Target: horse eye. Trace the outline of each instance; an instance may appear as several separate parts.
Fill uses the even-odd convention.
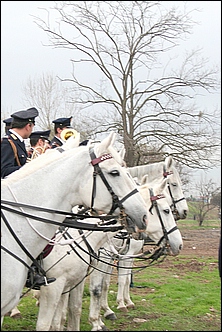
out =
[[[170,211],[169,209],[165,209],[164,211],[167,215],[168,213],[169,215]]]
[[[172,186],[175,187],[178,185],[175,183],[171,183]]]
[[[109,173],[113,176],[119,176],[120,174],[118,170],[114,170]]]

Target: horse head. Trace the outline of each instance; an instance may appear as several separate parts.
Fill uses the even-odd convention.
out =
[[[164,162],[163,169],[164,178],[165,177],[166,177],[168,181],[167,180],[168,190],[168,197],[175,220],[184,219],[187,217],[188,209],[187,200],[186,202],[182,188],[182,183],[178,172],[175,166],[174,165],[175,163],[172,157],[173,156],[167,156]]]
[[[183,243],[181,234],[177,226],[169,204],[165,194],[167,190],[167,179],[163,179],[159,182],[154,182],[148,183],[148,180],[146,179],[147,182],[142,184],[139,189],[139,190],[147,205],[149,211],[148,220],[149,220],[148,225],[146,231],[148,235],[154,242],[160,246],[169,246],[168,250],[170,255],[178,255],[183,247]]]

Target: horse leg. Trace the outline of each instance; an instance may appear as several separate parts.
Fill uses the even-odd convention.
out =
[[[108,304],[108,292],[110,284],[110,280],[112,271],[112,267],[107,265],[107,272],[103,277],[102,291],[101,298],[101,308],[104,312],[104,317],[105,319],[114,320],[118,318],[113,310],[112,311]]]
[[[39,306],[40,290],[32,290],[32,295],[33,293],[32,298],[36,299],[36,306]]]
[[[64,288],[64,285],[66,281],[61,278],[57,278],[57,279],[54,283],[49,285],[50,286],[41,286],[40,293],[39,304],[39,308],[37,320],[36,329],[38,331],[49,331],[51,326],[53,323],[53,318],[62,293]],[[54,328],[56,328],[55,325]]]
[[[130,275],[129,273],[126,277],[126,282],[124,288],[124,293],[123,291],[125,306],[126,304],[127,309],[133,309],[135,308],[135,304],[133,302],[130,297],[130,287],[132,272],[132,270],[130,270]]]
[[[101,300],[103,285],[105,274],[100,271],[105,271],[107,268],[107,264],[102,262],[98,262],[97,267],[100,270],[95,270],[91,273],[90,278],[90,297],[89,318],[89,322],[92,326],[91,332],[92,331],[99,331],[106,330],[105,324],[103,322],[101,318],[100,309],[101,311]]]
[[[63,331],[64,330],[64,326],[67,319],[67,312],[69,297],[69,293],[65,294],[62,295],[63,303],[63,308],[61,312],[62,316],[61,314],[61,323],[60,327],[61,325],[60,331]]]
[[[79,285],[71,290],[69,294],[68,305],[68,316],[67,327],[67,331],[80,331],[80,322],[82,310],[82,301],[84,288],[85,282],[85,278]]]
[[[22,317],[21,313],[17,307],[17,306],[13,308],[11,312],[10,317],[15,318],[21,318]]]
[[[126,312],[128,311],[128,307],[133,307],[134,303],[130,300],[129,292],[130,282],[131,268],[133,263],[133,259],[125,259],[119,261],[118,281],[117,303],[117,309],[121,311]],[[127,301],[127,306],[125,303],[125,298]]]
[[[106,263],[111,263],[114,261],[111,259],[106,259],[103,256],[103,261],[98,261],[97,267],[90,276],[90,304],[89,321],[92,325],[92,331],[99,331],[103,330],[103,331],[107,330],[106,326],[102,320],[100,312],[102,308],[104,312],[104,318],[112,320],[117,319],[115,313],[109,308],[107,299],[108,295],[108,291],[110,282],[110,278],[112,271],[112,267]]]
[[[67,309],[68,303],[69,293],[67,293],[61,295],[60,300],[58,304],[53,317],[51,326],[50,327],[50,331],[63,331],[64,329],[65,321],[66,323]]]

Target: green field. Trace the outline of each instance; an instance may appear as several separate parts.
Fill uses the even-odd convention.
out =
[[[134,286],[131,290],[131,297],[137,308],[126,313],[120,312],[116,309],[116,304],[117,282],[116,273],[111,277],[112,281],[109,293],[109,305],[116,314],[118,319],[114,321],[103,320],[110,331],[221,331],[221,282],[218,271],[218,258],[215,256],[187,256],[182,254],[176,257],[167,257],[162,266],[161,264],[155,266],[149,267],[139,272],[134,274]],[[15,319],[6,316],[2,327],[2,331],[35,331],[36,322],[38,309],[35,304],[36,301],[29,292],[21,301],[19,307],[23,318]],[[88,323],[89,305],[90,299],[87,279],[85,285],[81,323],[81,331],[90,331],[92,326]],[[194,220],[188,220],[180,221],[178,225],[180,229],[199,229]],[[213,229],[220,229],[220,220],[209,220],[204,225],[206,231]]]

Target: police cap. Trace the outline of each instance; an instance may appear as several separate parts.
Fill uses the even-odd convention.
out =
[[[8,127],[12,122],[13,118],[11,116],[10,118],[4,119],[3,121]]]
[[[34,108],[28,108],[30,109],[18,111],[12,114],[11,115],[12,119],[17,121],[32,122],[34,123],[35,121],[35,116],[36,118],[39,114],[38,110],[37,109],[33,107]]]
[[[62,128],[66,127],[68,128],[72,128],[71,124],[70,124],[71,122],[72,116],[68,118],[65,117],[56,119],[51,122]]]
[[[49,137],[51,130],[47,130],[45,131],[36,131],[32,132],[30,136],[28,137],[31,138],[42,138],[46,140],[49,140]]]

